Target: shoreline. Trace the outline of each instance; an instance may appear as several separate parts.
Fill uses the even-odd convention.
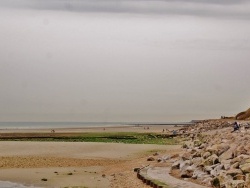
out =
[[[182,127],[184,127],[187,125],[152,125],[142,124],[138,126],[136,125],[127,125],[115,126],[109,125],[111,126],[106,126],[80,127],[54,127],[50,128],[46,127],[42,128],[1,128],[0,126],[0,134],[3,133],[23,133],[42,132],[51,132],[51,130],[55,130],[55,132],[60,133],[65,133],[78,132],[76,133],[83,132],[102,132],[104,131],[109,132],[107,131],[114,132],[151,132],[158,133],[162,131],[163,129],[167,129],[171,131],[174,130],[178,129]]]

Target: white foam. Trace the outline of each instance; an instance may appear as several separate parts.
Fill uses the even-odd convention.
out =
[[[7,181],[0,181],[0,188],[37,188],[39,187],[31,186],[26,186],[22,184],[15,183]]]

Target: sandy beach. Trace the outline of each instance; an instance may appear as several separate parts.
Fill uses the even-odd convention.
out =
[[[136,178],[136,173],[132,172],[134,167],[141,167],[148,164],[146,157],[156,152],[165,153],[177,153],[181,147],[177,145],[163,145],[141,144],[104,143],[82,142],[57,142],[13,141],[0,141],[0,167],[1,171],[0,176],[0,181],[7,181],[19,183],[27,186],[59,188],[60,187],[71,187],[75,186],[82,187],[124,187],[148,187]],[[85,128],[83,132],[98,132],[102,131],[119,132],[155,132],[159,133],[164,128],[161,126],[150,126],[148,130],[143,127],[122,127],[98,128]],[[30,133],[39,131],[46,132],[51,130],[1,130],[1,134],[14,132],[19,133]],[[56,133],[79,132],[83,131],[82,129],[56,129]],[[172,127],[167,127],[171,129],[175,129]]]

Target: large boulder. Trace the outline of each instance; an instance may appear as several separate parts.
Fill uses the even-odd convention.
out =
[[[237,175],[242,175],[243,174],[242,171],[243,170],[237,169],[232,168],[230,169],[226,172],[226,175],[231,175],[229,176],[235,177]]]
[[[189,160],[192,159],[192,154],[190,152],[186,152],[181,155],[181,159],[185,161],[185,160]]]
[[[215,178],[210,181],[212,182],[210,182],[213,187],[216,188],[220,188],[221,187],[221,183],[219,178],[217,177],[215,177]]]
[[[244,180],[245,182],[246,176],[242,174],[238,174],[234,176],[233,179],[236,180]]]
[[[250,159],[249,159],[242,161],[240,166],[239,167],[243,172],[244,173],[250,173]]]
[[[233,164],[237,162],[238,162],[242,163],[246,161],[246,159],[249,159],[250,157],[249,155],[245,155],[243,154],[241,155],[240,155],[236,157],[231,160],[231,164]]]
[[[230,148],[230,145],[225,143],[222,143],[218,145],[217,148],[218,149],[217,154],[219,156],[225,152]]]
[[[229,170],[231,167],[231,159],[227,159],[229,160],[225,160],[221,161],[221,164],[223,164],[225,170]]]
[[[219,156],[229,149],[230,148],[229,144],[223,143],[219,144],[215,144],[211,146],[206,148],[206,151],[211,152],[209,153],[215,154]]]
[[[181,170],[181,174],[180,174],[182,178],[191,178],[193,175],[193,173],[195,169],[193,166],[188,166],[186,167]]]
[[[212,155],[211,153],[207,151],[208,152],[203,153],[202,156],[204,159],[205,159]]]
[[[237,162],[233,164],[232,163],[231,168],[235,168],[238,169],[240,164],[241,163]]]
[[[191,165],[191,161],[189,160],[185,160],[187,161],[180,161],[179,169],[182,171],[183,170],[189,166]]]
[[[214,179],[212,177],[208,176],[209,177],[204,177],[202,181],[202,183],[210,187],[211,187],[211,181]]]
[[[224,166],[220,164],[218,165],[216,165],[210,172],[210,174],[214,177],[218,176],[221,172],[223,169],[224,171]]]
[[[193,179],[205,179],[203,178],[208,177],[208,174],[200,169],[195,169],[192,176]]]
[[[217,144],[212,146],[207,147],[205,151],[206,151],[212,154],[216,154],[218,149],[217,148]]]
[[[195,157],[197,158],[193,158],[191,161],[192,164],[196,166],[199,166],[202,162],[202,157]]]
[[[205,166],[209,166],[219,163],[219,159],[217,155],[215,154],[212,155],[203,161],[203,165]]]
[[[246,155],[247,154],[247,150],[245,149],[244,145],[242,145],[238,146],[235,150],[234,149],[233,156],[236,157],[243,154]]]
[[[182,161],[183,160],[178,160],[176,161],[172,164],[171,169],[179,169],[180,168],[180,164]]]
[[[230,148],[224,151],[219,157],[219,159],[220,161],[229,159],[233,158],[233,151],[235,151],[236,147],[236,145],[235,144],[231,144]]]
[[[246,188],[250,188],[250,173],[249,173],[245,175],[245,186]]]
[[[202,156],[201,151],[199,151],[195,152],[192,156],[192,158],[202,157],[200,156]]]
[[[215,179],[215,181],[217,177],[218,182],[219,180],[219,185],[222,187],[226,187],[226,188],[230,187],[229,184],[232,180],[232,177],[228,175],[227,176],[225,171],[222,171]]]
[[[232,180],[231,182],[232,188],[244,188],[244,184],[245,184],[244,180]]]

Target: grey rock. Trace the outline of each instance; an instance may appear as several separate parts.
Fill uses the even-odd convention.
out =
[[[232,188],[244,188],[244,184],[245,184],[244,180],[232,180],[231,182]]]
[[[209,166],[219,163],[219,159],[217,155],[215,154],[212,155],[203,161],[204,166]]]
[[[234,177],[234,176],[243,174],[241,170],[239,169],[232,168],[230,169],[226,172],[226,175],[230,175],[230,176]]]
[[[202,183],[208,186],[211,186],[211,181],[214,179],[211,177],[207,177],[203,179]]]
[[[247,163],[247,162],[243,164],[238,167],[242,170],[242,172],[246,173],[250,173],[250,163]]]
[[[182,161],[183,160],[178,160],[176,161],[172,164],[171,169],[179,169],[180,168],[180,164]]]
[[[179,166],[180,170],[183,170],[184,167],[188,166],[192,165],[191,164],[190,160],[185,160],[187,161],[180,161],[180,165]]]
[[[235,162],[235,163],[231,165],[231,168],[239,168],[240,163],[239,162]]]
[[[193,158],[191,161],[191,164],[195,164],[193,165],[198,166],[202,163],[203,158],[202,160],[202,157],[195,157],[197,158]]]
[[[192,159],[192,154],[190,152],[186,152],[182,154],[181,157],[182,160],[188,160]]]
[[[181,170],[181,174],[180,174],[182,178],[191,178],[193,174],[195,168],[191,166],[187,166],[183,167],[183,169]]]
[[[205,159],[212,155],[211,153],[207,151],[208,152],[203,153],[202,157]]]
[[[192,176],[193,179],[205,179],[203,178],[208,177],[208,174],[200,169],[195,169]]]

